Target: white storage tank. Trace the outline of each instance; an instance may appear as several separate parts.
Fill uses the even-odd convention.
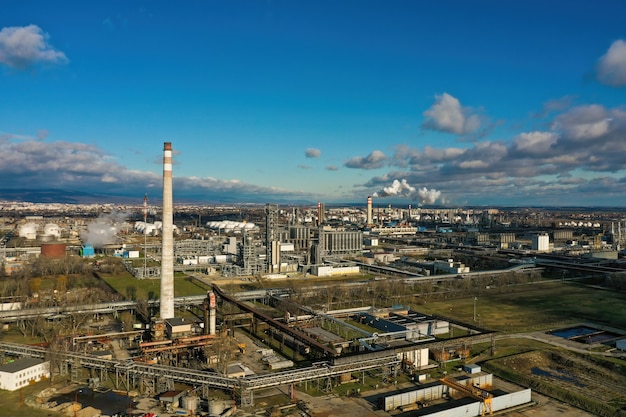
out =
[[[191,415],[196,415],[195,411],[199,408],[198,407],[199,400],[197,396],[186,396],[181,398],[181,407],[186,410],[190,412]]]
[[[222,400],[212,400],[208,402],[208,411],[210,416],[219,416],[222,414],[229,404],[226,401]]]

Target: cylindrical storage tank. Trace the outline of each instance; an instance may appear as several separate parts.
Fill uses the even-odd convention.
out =
[[[351,381],[352,380],[352,376],[351,373],[343,373],[345,374],[340,374],[340,383],[346,383]]]
[[[44,258],[63,258],[66,253],[66,243],[45,243],[41,245],[41,256]]]
[[[212,400],[208,402],[208,409],[209,415],[214,416],[220,416],[224,411],[226,407],[226,405],[225,401],[221,400]]]
[[[56,240],[56,238],[54,235],[46,234],[40,234],[42,235],[37,235],[37,239],[41,242],[51,242]]]
[[[197,396],[186,396],[181,398],[181,404],[182,408],[190,412],[191,415],[195,415],[195,411],[197,410],[199,401]]]

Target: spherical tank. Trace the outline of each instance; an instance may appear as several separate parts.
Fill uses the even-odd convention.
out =
[[[20,237],[24,237],[24,238],[33,240],[36,238],[36,234],[38,229],[37,225],[33,223],[26,223],[20,227],[19,232],[18,232]]]
[[[44,258],[61,258],[65,256],[66,252],[66,243],[45,243],[41,245],[41,256]]]
[[[44,226],[44,234],[47,235],[54,235],[52,236],[60,237],[61,233],[60,227],[56,224],[53,223],[49,223]]]

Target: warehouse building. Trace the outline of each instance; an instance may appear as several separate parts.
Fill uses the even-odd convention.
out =
[[[21,358],[7,364],[0,366],[0,389],[14,391],[29,385],[50,377],[49,362],[34,358]]]

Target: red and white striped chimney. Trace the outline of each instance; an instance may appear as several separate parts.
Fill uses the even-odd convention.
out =
[[[172,171],[172,147],[171,142],[164,142],[163,169],[163,199],[162,240],[161,280],[160,301],[160,318],[163,320],[174,317],[174,250],[173,223],[173,204]]]

